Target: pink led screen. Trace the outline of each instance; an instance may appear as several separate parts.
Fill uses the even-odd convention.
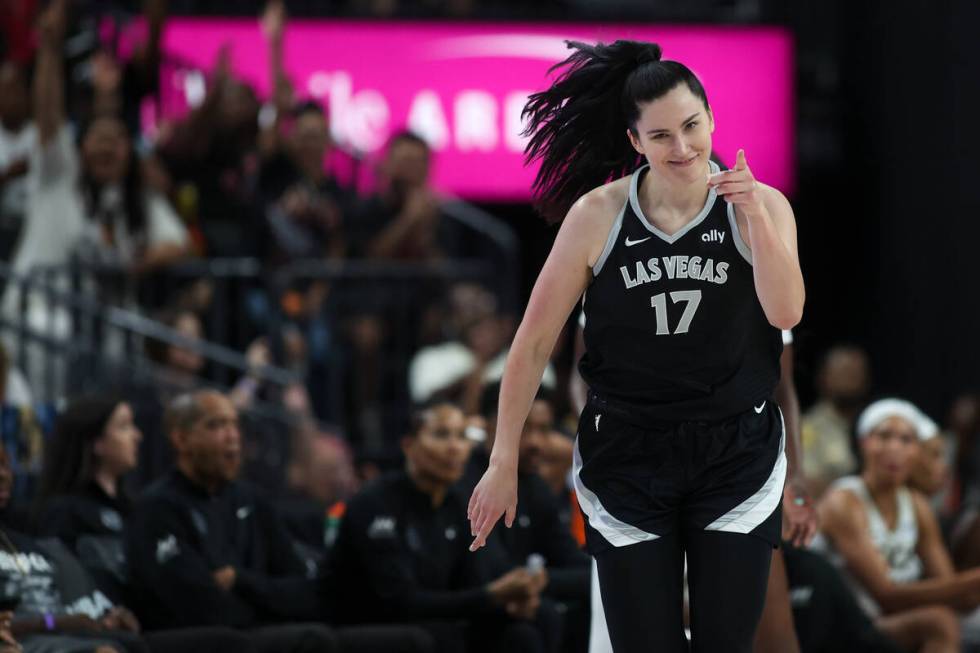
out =
[[[748,161],[757,177],[789,193],[794,188],[793,49],[789,33],[775,28],[659,26],[647,25],[555,25],[337,22],[295,20],[288,25],[284,62],[300,97],[318,97],[330,113],[334,138],[346,148],[360,152],[369,160],[379,155],[390,134],[407,127],[423,135],[435,149],[434,181],[439,190],[472,199],[527,200],[534,171],[523,166],[520,111],[528,94],[548,85],[547,68],[568,55],[563,40],[608,41],[623,38],[660,42],[666,57],[686,63],[704,81],[716,119],[715,150],[728,162],[740,146],[746,149]],[[255,84],[264,97],[269,89],[268,59],[257,21],[175,19],[168,23],[163,44],[168,54],[192,68],[211,70],[222,44],[230,44],[236,74]],[[164,111],[170,114],[200,99],[204,80],[185,69],[164,77]]]

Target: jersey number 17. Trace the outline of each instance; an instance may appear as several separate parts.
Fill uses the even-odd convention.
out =
[[[701,302],[701,290],[675,291],[668,293],[672,303],[686,302],[685,307],[678,324],[673,334],[686,334]],[[651,298],[651,304],[654,309],[657,326],[656,335],[671,335],[667,314],[667,293],[661,293]]]

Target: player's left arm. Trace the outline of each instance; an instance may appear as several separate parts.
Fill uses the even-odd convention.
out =
[[[756,291],[767,318],[773,326],[783,329],[793,328],[801,319],[805,297],[805,290],[798,257],[795,219],[792,208],[781,192],[756,180],[747,164],[743,150],[739,150],[735,168],[710,176],[708,183],[727,201],[735,206],[738,225],[743,234],[747,231],[747,238],[743,238],[751,250]]]

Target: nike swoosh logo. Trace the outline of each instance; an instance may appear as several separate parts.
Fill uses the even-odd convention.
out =
[[[760,406],[756,407],[754,407],[754,409],[757,414],[761,414],[766,404],[765,400]]]
[[[637,240],[631,240],[628,236],[625,241],[625,245],[628,247],[644,242],[650,239],[652,237],[648,237]]]

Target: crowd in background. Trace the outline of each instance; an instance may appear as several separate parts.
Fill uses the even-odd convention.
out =
[[[486,550],[470,555],[465,501],[485,467],[493,439],[497,392],[516,318],[495,287],[459,279],[423,284],[403,293],[411,319],[392,324],[381,304],[392,299],[315,278],[281,289],[255,282],[245,289],[240,321],[215,328],[216,284],[206,276],[183,277],[179,285],[153,283],[168,270],[197,259],[251,258],[266,275],[298,260],[430,264],[482,256],[473,235],[451,217],[427,178],[433,155],[425,141],[407,130],[392,136],[368,192],[346,186],[323,164],[332,151],[328,116],[320,104],[298,96],[282,59],[287,14],[281,1],[258,8],[274,88],[267,99],[234,75],[227,50],[210,70],[203,100],[180,120],[162,123],[151,141],[141,130],[140,105],[159,91],[160,41],[168,10],[163,0],[145,2],[146,40],[127,58],[84,36],[91,33],[88,2],[7,2],[0,11],[0,257],[19,275],[50,265],[109,266],[144,288],[133,297],[91,276],[81,280],[81,291],[149,317],[191,341],[206,340],[241,351],[249,368],[219,391],[206,358],[193,348],[149,338],[143,345],[158,374],[136,380],[117,370],[74,383],[65,368],[66,402],[42,402],[32,358],[13,355],[24,344],[6,333],[0,351],[0,430],[0,650],[44,651],[587,651],[591,585],[583,522],[569,481],[577,417],[572,396],[574,321],[560,340],[522,433],[518,514],[513,529],[498,529]],[[951,650],[980,637],[974,614],[980,597],[980,461],[980,393],[964,393],[936,426],[911,405],[886,404],[876,419],[864,418],[876,393],[865,352],[844,344],[827,351],[815,381],[819,396],[802,414],[803,478],[826,526],[815,547],[838,568],[874,625],[923,651]],[[7,283],[0,311],[7,318],[50,327],[64,340],[73,338],[72,321]],[[383,16],[474,15],[474,2],[408,2],[339,3],[337,12]],[[824,650],[803,634],[810,594],[791,593],[803,650]],[[384,364],[395,339],[411,343],[411,357],[400,369]],[[294,382],[273,388],[261,372],[273,364],[294,373]],[[274,404],[290,418],[284,425],[251,413],[259,401]],[[508,11],[502,3],[480,3],[485,11]],[[790,587],[803,583],[790,567]]]

